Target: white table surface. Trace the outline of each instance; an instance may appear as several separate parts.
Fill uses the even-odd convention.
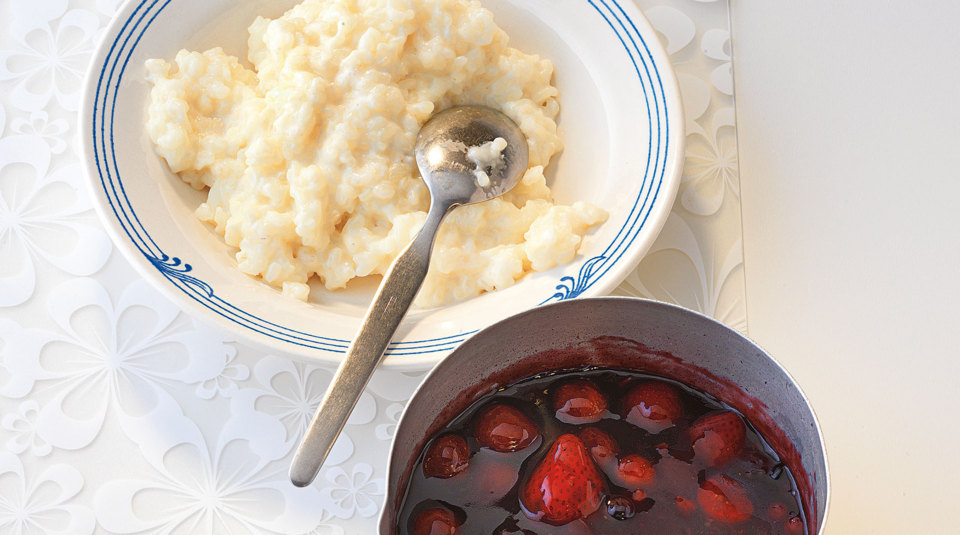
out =
[[[739,138],[748,325],[751,336],[780,359],[802,384],[819,415],[825,433],[833,492],[826,534],[960,534],[956,513],[960,498],[958,451],[960,447],[960,350],[955,337],[960,319],[960,217],[955,206],[960,196],[960,59],[959,3],[951,0],[917,2],[862,0],[839,2],[734,1],[732,10]]]

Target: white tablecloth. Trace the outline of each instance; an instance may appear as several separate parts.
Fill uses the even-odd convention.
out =
[[[300,490],[288,483],[286,472],[292,453],[332,375],[331,369],[264,352],[182,313],[141,280],[113,248],[92,210],[77,141],[78,94],[89,57],[120,0],[15,0],[0,3],[0,533],[260,533],[373,534],[384,494],[386,457],[398,417],[424,373],[377,372],[315,484]],[[687,167],[675,207],[655,247],[617,292],[670,301],[710,314],[743,331],[746,321],[727,1],[637,0],[661,35],[679,74],[687,115]]]

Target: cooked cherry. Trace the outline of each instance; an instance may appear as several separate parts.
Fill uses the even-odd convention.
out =
[[[600,420],[608,407],[608,401],[592,382],[580,380],[560,385],[553,393],[553,405],[557,418],[565,423],[576,424],[592,423]]]
[[[631,454],[621,458],[618,464],[617,473],[620,485],[632,490],[640,488],[644,486],[652,484],[655,478],[655,473],[652,462],[639,455]]]
[[[802,519],[798,516],[791,516],[786,523],[787,530],[790,535],[801,535],[804,531],[804,524]]]
[[[751,517],[754,507],[744,488],[738,482],[727,476],[720,474],[708,478],[700,484],[700,488],[697,492],[697,500],[708,516],[725,523],[740,523]]]
[[[623,401],[624,411],[624,417],[626,421],[651,433],[657,433],[663,430],[674,426],[683,415],[683,408],[678,391],[674,386],[662,381],[643,381],[628,392]]]
[[[414,535],[460,535],[459,525],[454,514],[449,510],[442,508],[432,508],[424,511],[418,515],[414,523]]]
[[[484,410],[478,417],[475,429],[475,437],[481,446],[487,447],[499,452],[510,452],[522,450],[531,444],[539,435],[539,430],[537,426],[532,420],[519,410],[506,404],[495,404]]]
[[[440,437],[431,444],[424,457],[423,464],[424,474],[428,477],[449,478],[467,469],[470,461],[470,452],[466,441],[459,435],[451,434]]]
[[[705,414],[692,423],[686,431],[686,437],[693,445],[693,449],[696,457],[713,466],[720,466],[733,460],[743,450],[746,440],[746,427],[741,417],[736,413],[730,410],[721,410]]]
[[[595,461],[602,464],[607,458],[615,458],[620,452],[619,446],[615,440],[607,433],[595,427],[588,427],[580,431],[578,436],[590,452]]]

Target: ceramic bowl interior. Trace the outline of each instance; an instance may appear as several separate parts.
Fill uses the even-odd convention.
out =
[[[380,526],[380,535],[393,535],[397,513],[409,475],[426,441],[469,405],[496,388],[545,371],[593,366],[636,370],[675,379],[726,402],[744,414],[790,468],[802,496],[802,502],[813,533],[821,532],[828,505],[828,476],[824,446],[816,416],[797,384],[773,358],[741,334],[707,317],[673,305],[632,298],[599,298],[560,303],[525,312],[481,331],[457,349],[431,372],[408,404],[396,432],[388,471],[388,490]]]
[[[516,48],[549,58],[555,65],[555,83],[560,90],[560,122],[566,150],[547,167],[548,180],[561,204],[584,199],[608,210],[610,218],[586,237],[574,262],[526,277],[515,286],[442,308],[411,311],[387,351],[386,366],[423,369],[434,364],[474,332],[504,317],[542,304],[609,292],[632,270],[651,245],[671,209],[680,177],[684,141],[681,102],[675,76],[655,33],[632,1],[483,0]],[[195,316],[205,318],[270,349],[315,360],[338,363],[360,323],[380,278],[370,277],[351,283],[345,291],[329,292],[315,282],[310,303],[284,297],[274,288],[238,271],[233,249],[192,214],[205,197],[172,174],[154,151],[144,129],[150,87],[143,62],[150,58],[173,58],[179,49],[202,50],[216,46],[245,59],[247,28],[257,15],[279,16],[297,0],[132,0],[121,7],[92,61],[85,88],[80,118],[82,145],[97,209],[117,247],[149,282]]]

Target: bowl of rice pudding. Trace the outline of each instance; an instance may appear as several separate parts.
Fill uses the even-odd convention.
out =
[[[430,200],[414,161],[413,145],[420,127],[434,113],[455,105],[482,104],[499,110],[515,121],[527,138],[530,163],[518,187],[501,198],[454,210],[440,229],[426,282],[386,353],[385,366],[414,369],[431,366],[478,330],[520,311],[554,302],[609,293],[636,265],[655,239],[672,206],[682,167],[683,119],[676,78],[654,32],[631,0],[564,1],[472,0],[209,0],[136,0],[126,3],[108,29],[88,72],[81,114],[82,143],[98,211],[117,246],[147,280],[193,315],[211,320],[262,346],[316,361],[338,362],[350,343],[384,271],[420,228]]]

